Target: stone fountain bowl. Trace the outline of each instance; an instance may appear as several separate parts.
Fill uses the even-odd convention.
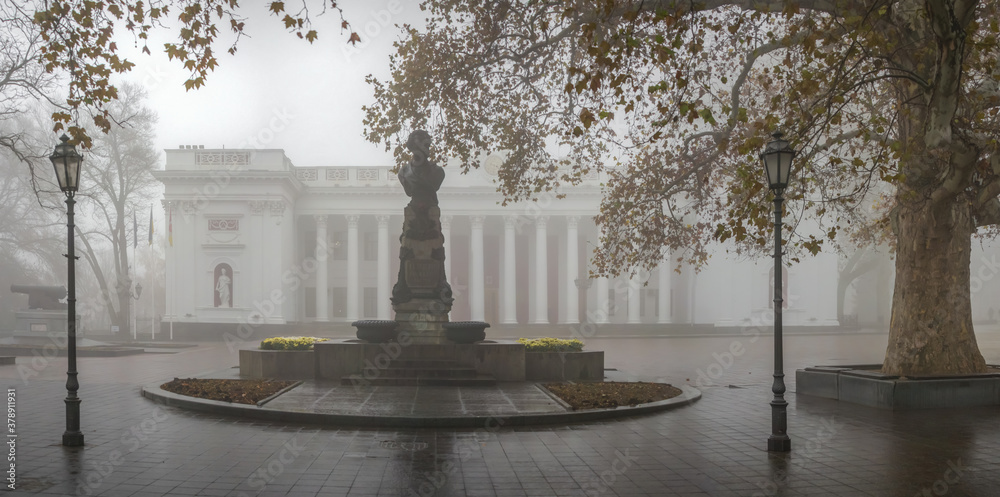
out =
[[[469,344],[485,340],[485,328],[491,327],[488,323],[479,321],[462,321],[460,322],[449,322],[442,325],[445,330],[447,338],[453,342],[460,344]]]
[[[391,341],[397,337],[397,330],[398,322],[391,320],[360,320],[352,323],[352,326],[357,328],[356,337],[370,343],[383,343]]]

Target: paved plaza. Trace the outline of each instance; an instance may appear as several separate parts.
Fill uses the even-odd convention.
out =
[[[606,350],[606,366],[644,378],[695,386],[704,394],[697,402],[661,413],[608,421],[528,427],[504,427],[502,417],[477,429],[376,429],[260,422],[163,406],[141,397],[139,387],[178,377],[194,376],[237,364],[237,356],[220,343],[207,343],[175,353],[79,359],[84,449],[68,449],[59,445],[64,428],[65,358],[20,357],[16,366],[0,366],[0,377],[16,394],[16,484],[19,492],[50,496],[81,495],[131,496],[184,495],[226,496],[281,495],[421,496],[440,495],[524,496],[577,495],[608,496],[699,496],[807,495],[828,496],[1000,495],[1000,408],[891,412],[789,393],[789,430],[793,449],[788,455],[770,455],[763,449],[770,430],[771,336],[743,334],[708,338],[596,338],[587,340],[587,349]],[[880,362],[886,342],[885,334],[786,336],[786,369],[790,391],[795,391],[793,369],[810,365]],[[1000,329],[977,328],[977,336],[988,363],[1000,363]]]

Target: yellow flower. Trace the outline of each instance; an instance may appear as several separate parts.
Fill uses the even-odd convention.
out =
[[[582,350],[584,344],[580,340],[574,339],[567,340],[548,337],[535,339],[519,338],[517,342],[526,345],[526,350],[530,352],[547,352],[578,351]]]
[[[312,350],[314,342],[327,341],[327,338],[307,337],[273,337],[262,340],[259,348],[262,350]]]

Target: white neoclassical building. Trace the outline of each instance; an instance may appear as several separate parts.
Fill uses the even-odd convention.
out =
[[[164,208],[170,220],[164,324],[195,330],[245,323],[275,325],[352,321],[365,318],[392,319],[389,297],[398,272],[398,254],[403,208],[408,200],[390,167],[295,167],[281,150],[227,150],[187,146],[166,151],[166,167],[155,175],[165,186]],[[446,271],[456,297],[450,320],[484,320],[494,325],[571,324],[585,321],[630,324],[689,324],[734,327],[770,322],[772,269],[771,259],[737,260],[717,255],[703,271],[659,269],[632,279],[587,279],[589,258],[598,237],[593,217],[598,211],[601,189],[597,176],[563,192],[566,198],[543,198],[536,202],[502,207],[494,182],[498,159],[487,159],[482,167],[464,176],[451,167],[439,194],[446,253]],[[837,255],[823,254],[787,268],[785,324],[792,326],[837,326]],[[886,296],[874,298],[859,291],[856,300],[886,306]]]

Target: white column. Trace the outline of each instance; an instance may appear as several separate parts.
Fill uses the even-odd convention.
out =
[[[446,277],[450,284],[453,282],[452,277],[453,277],[451,264],[452,258],[451,247],[450,243],[451,237],[450,231],[452,219],[452,215],[441,215],[440,217],[441,231],[444,239],[443,246],[445,254],[445,259],[444,264]]]
[[[567,224],[566,269],[566,280],[565,284],[566,292],[566,314],[565,323],[570,324],[574,324],[579,323],[579,297],[577,283],[576,281],[579,277],[578,244],[578,228],[579,216],[570,216],[566,218]]]
[[[516,297],[516,260],[515,253],[516,249],[515,242],[517,216],[504,216],[505,229],[504,242],[505,243],[504,250],[503,279],[504,287],[504,304],[502,324],[517,324],[517,319],[516,310],[517,306]]]
[[[636,324],[641,323],[640,306],[640,290],[642,283],[637,275],[631,277],[628,283],[627,300],[628,314],[627,323],[632,324]]]
[[[473,216],[471,219],[471,236],[470,247],[472,270],[470,277],[470,310],[471,320],[476,321],[483,321],[485,318],[485,286],[484,263],[483,230],[485,218],[482,216]]]
[[[596,283],[596,294],[597,311],[595,315],[595,323],[610,323],[609,311],[613,302],[609,301],[609,279],[606,277],[598,277]]]
[[[595,315],[595,323],[610,323],[610,308],[614,305],[614,301],[609,299],[609,279],[606,277],[598,277],[596,283],[596,290],[597,294],[596,299],[597,311]],[[601,233],[600,226],[598,226],[597,237],[598,248],[600,251],[603,247],[601,239]]]
[[[165,302],[166,306],[165,313],[165,318],[169,319],[170,339],[173,340],[173,325],[176,315],[176,301],[175,293],[177,290],[175,275],[177,266],[177,252],[173,251],[172,236],[172,212],[177,206],[177,202],[163,201],[167,211],[166,217],[169,224],[167,235],[165,238],[164,262],[165,272]]]
[[[358,223],[360,216],[355,214],[345,215],[348,225],[347,248],[347,278],[346,301],[346,315],[348,323],[359,319],[359,266],[358,235]]]
[[[659,275],[658,294],[658,306],[659,310],[658,323],[664,324],[672,322],[671,310],[670,303],[672,262],[668,256],[661,262],[658,271]]]
[[[389,277],[390,273],[389,244],[389,240],[388,227],[390,216],[386,215],[376,215],[378,226],[377,297],[377,318],[383,320],[388,320],[390,317],[390,298]]]
[[[548,304],[547,265],[547,217],[543,216],[538,216],[535,221],[536,228],[535,279],[534,292],[535,290],[535,317],[534,324],[549,324],[548,315]]]
[[[328,288],[328,277],[327,228],[327,215],[315,215],[316,227],[316,242],[314,253],[317,263],[316,286],[315,298],[316,300],[316,316],[315,318],[317,322],[328,322],[329,318],[328,301],[329,303]]]

